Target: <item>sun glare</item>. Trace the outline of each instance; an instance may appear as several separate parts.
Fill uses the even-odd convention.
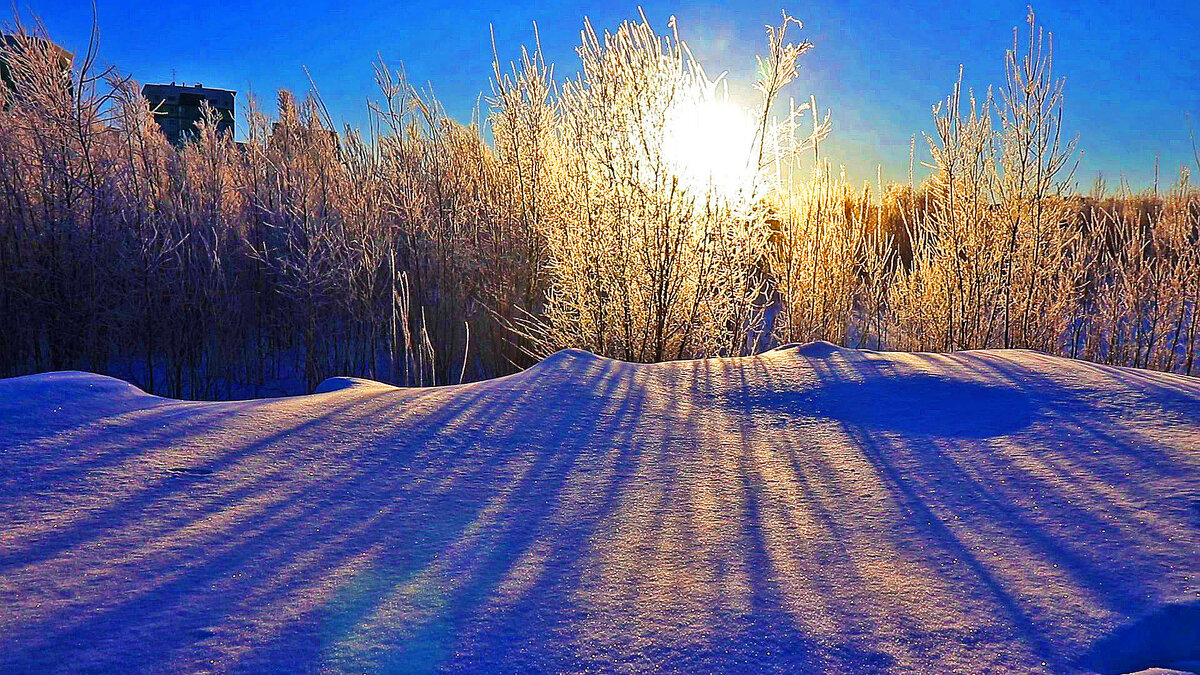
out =
[[[756,123],[751,112],[722,96],[714,95],[689,99],[672,105],[666,123],[663,153],[666,161],[680,178],[683,185],[698,197],[711,191],[717,197],[735,205],[750,196],[756,173],[753,152],[756,134]]]

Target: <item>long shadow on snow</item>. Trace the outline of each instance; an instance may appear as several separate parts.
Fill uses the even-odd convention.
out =
[[[745,426],[736,449],[709,441],[706,408],[648,413],[649,392],[606,361],[573,379],[555,373],[461,390],[393,393],[350,405],[355,418],[341,425],[354,433],[326,447],[307,445],[286,453],[276,447],[319,430],[318,418],[233,449],[199,466],[214,471],[209,478],[157,484],[97,516],[11,556],[24,564],[83,549],[106,520],[123,529],[151,521],[162,538],[232,509],[245,509],[252,528],[197,536],[159,568],[173,573],[112,608],[58,625],[52,619],[3,640],[21,649],[0,659],[19,672],[53,669],[154,670],[191,654],[197,663],[222,642],[209,627],[258,621],[266,613],[301,605],[266,644],[255,634],[251,648],[220,662],[224,671],[299,672],[339,667],[390,672],[442,670],[578,670],[616,664],[726,672],[769,667],[812,673],[832,665],[861,672],[886,672],[891,658],[856,641],[818,647],[790,617],[767,542],[768,529],[787,526],[785,512],[763,489],[771,467],[759,465]],[[983,486],[931,437],[981,439],[1022,429],[1040,414],[1036,392],[1015,396],[968,382],[966,398],[955,394],[960,383],[913,375],[881,388],[843,381],[815,362],[826,383],[815,391],[739,396],[754,408],[784,410],[793,416],[847,415],[846,431],[861,447],[916,527],[964,564],[1040,655],[1059,665],[1021,604],[943,521],[932,498],[952,492],[976,500],[1016,536],[1034,543],[1084,581],[1102,585],[1110,576],[1002,501],[996,486]],[[656,506],[648,546],[669,548],[671,555],[711,556],[718,569],[744,562],[752,594],[748,616],[729,625],[728,635],[686,652],[646,642],[626,653],[579,653],[569,646],[589,642],[579,601],[585,559],[622,505],[649,496]],[[741,480],[714,488],[721,503],[738,517],[734,536],[700,552],[707,523],[690,521],[697,459],[736,468]],[[405,584],[438,566],[435,576],[448,584],[433,613],[402,630],[372,622]],[[157,521],[153,505],[184,489],[203,491],[262,453],[274,458],[273,469],[211,494],[171,521]],[[541,560],[528,587],[497,609],[504,584],[535,547]],[[330,598],[314,605],[304,594],[359,559],[368,562]],[[938,413],[895,414],[909,397],[927,397],[932,390]],[[592,393],[578,410],[552,398],[563,386]],[[697,364],[688,386],[701,388],[722,375],[708,362]],[[285,498],[263,506],[256,501],[280,489],[280,480],[308,474]],[[684,541],[661,540],[667,517],[688,520]],[[889,430],[932,438],[906,448],[887,439]],[[214,589],[231,578],[241,578],[245,597]],[[536,429],[517,428],[530,406],[541,411]],[[651,572],[652,561],[632,560],[632,581]],[[135,436],[154,437],[156,421],[140,419]],[[814,506],[814,516],[836,532],[834,513]],[[131,456],[154,449],[156,440],[134,445]],[[814,480],[796,467],[799,483],[815,490]],[[97,635],[113,646],[109,653],[96,653]],[[934,486],[922,474],[948,480]],[[848,607],[838,619],[855,620]]]
[[[1079,661],[1078,665],[1104,675],[1117,675],[1159,668],[1200,672],[1200,603],[1167,605],[1119,629],[1097,641]]]
[[[233,544],[203,536],[183,549],[170,567],[157,559],[160,578],[152,578],[124,601],[102,612],[80,607],[68,617],[54,616],[44,623],[28,627],[23,640],[16,641],[26,649],[4,655],[14,667],[40,671],[53,663],[69,663],[86,655],[126,668],[153,662],[153,657],[173,645],[194,639],[188,628],[208,626],[213,617],[201,610],[205,603],[194,601],[207,584],[224,576],[237,563],[250,563],[253,552],[269,550],[271,537],[286,534],[317,512],[310,495],[299,494],[261,506],[254,506],[257,499],[267,495],[277,483],[268,476],[257,476],[232,492],[208,494],[193,493],[195,505],[179,517],[160,522],[159,536],[164,537],[184,529],[208,515],[223,511],[230,512],[250,505],[249,519],[262,521],[258,531],[247,534],[243,528],[215,532],[231,538]],[[168,476],[65,529],[54,531],[34,546],[9,554],[9,566],[31,565],[62,553],[91,558],[90,574],[112,580],[114,562],[106,559],[106,552],[87,542],[154,520],[159,504],[178,492],[211,486],[216,478],[243,459],[267,451],[270,445],[318,425],[347,406],[336,406],[324,414],[229,451],[204,465],[214,472],[210,478]],[[191,597],[188,625],[172,630],[149,630],[180,605],[185,597]],[[97,654],[87,643],[99,635],[119,645],[111,654]],[[152,429],[158,427],[153,420],[143,420],[131,430],[135,439],[143,424]],[[130,445],[140,452],[156,448],[156,441]],[[308,504],[300,516],[286,517],[288,509]],[[134,651],[140,660],[128,661]],[[126,556],[127,549],[112,554]],[[125,633],[127,639],[115,639]]]
[[[420,649],[406,648],[387,661],[386,672],[406,672],[429,669],[454,641],[454,656],[431,668],[444,671],[539,672],[628,669],[668,672],[817,672],[814,643],[795,627],[774,581],[764,539],[759,491],[755,484],[719,483],[702,468],[724,462],[746,467],[748,447],[709,442],[707,408],[671,405],[712,375],[690,364],[626,369],[619,387],[607,387],[598,401],[591,402],[576,416],[588,430],[564,435],[561,428],[548,431],[544,440],[562,439],[566,455],[552,475],[553,490],[582,492],[583,501],[571,504],[537,495],[528,509],[517,509],[514,524],[500,528],[501,543],[478,556],[482,561],[470,584],[456,592],[444,611],[410,642]],[[537,544],[543,552],[534,580],[516,599],[499,608],[484,603],[499,594],[498,582]],[[721,538],[718,523],[698,521],[693,511],[699,490],[714,489],[728,501],[736,528],[732,539]],[[722,572],[743,564],[749,577],[750,607],[737,611],[713,584]],[[717,624],[689,619],[654,594],[666,579],[683,605],[714,592],[719,606],[703,606],[703,613]],[[635,551],[619,552],[604,549],[610,538],[635,544]],[[608,577],[586,578],[589,569]],[[527,442],[544,442],[539,433]]]
[[[988,595],[1035,654],[1053,666],[1060,662],[1032,618],[1005,585],[942,518],[935,508],[946,500],[964,502],[970,494],[981,494],[981,485],[962,472],[931,438],[980,439],[1011,433],[1027,427],[1038,411],[1033,401],[1022,395],[1000,388],[963,380],[949,381],[925,375],[881,371],[878,363],[865,358],[847,359],[846,365],[858,371],[869,385],[845,380],[846,375],[835,373],[824,359],[807,357],[819,381],[817,392],[831,391],[851,400],[829,406],[847,417],[832,416],[874,468],[907,518],[907,527],[921,533],[922,540],[949,553],[965,567],[980,590]],[[881,432],[904,432],[910,439],[903,442]],[[931,412],[920,411],[928,396]],[[926,568],[942,573],[934,560]],[[817,394],[816,400],[830,400],[829,394]],[[1028,523],[1021,523],[1018,528],[1028,531]],[[861,407],[861,412],[851,412],[850,407]]]
[[[174,494],[192,487],[197,475],[164,473],[145,489],[123,496],[107,507],[89,513],[68,527],[57,529],[18,549],[9,549],[0,554],[0,573],[45,560],[63,552],[85,545],[90,541],[124,525],[139,520],[146,512]],[[168,427],[168,433],[161,433],[162,417],[144,417],[126,432],[130,439],[120,457],[135,457],[146,451],[167,448],[179,440],[202,434],[207,430],[217,429],[234,411],[226,410],[219,413],[202,416],[200,420],[176,423]],[[327,419],[346,409],[362,403],[357,402],[344,406],[335,406],[324,414],[279,431],[237,450],[227,452],[214,461],[204,463],[197,468],[209,474],[216,474],[259,452],[272,443],[307,430],[317,428]],[[64,468],[67,473],[59,476],[64,480],[76,477],[86,478],[88,472],[104,467],[90,465],[82,476]],[[132,439],[151,437],[138,443]]]
[[[745,396],[741,402],[753,408],[760,408],[797,415],[811,415],[836,420],[854,427],[876,431],[959,438],[985,438],[1007,434],[1028,426],[1036,410],[1028,398],[1010,389],[967,381],[956,381],[924,374],[903,374],[863,381],[837,379],[825,382],[815,389],[795,391],[774,391]]]
[[[972,430],[926,422],[912,429],[904,442],[879,432],[910,429],[909,424],[877,423],[895,409],[897,399],[881,397],[869,403],[878,411],[838,421],[893,490],[895,498],[906,508],[911,527],[924,531],[969,568],[1024,634],[1024,639],[1038,656],[1061,667],[1074,645],[1056,643],[1053,653],[1046,638],[1053,636],[1055,626],[1033,622],[1029,609],[988,568],[990,564],[974,555],[939,514],[950,504],[955,518],[962,509],[979,513],[987,522],[1000,524],[1011,543],[1039,551],[1044,560],[1067,571],[1082,588],[1118,613],[1138,612],[1145,594],[1122,565],[1153,564],[1153,560],[1116,561],[1103,549],[1080,545],[1079,527],[1088,531],[1081,541],[1101,541],[1109,548],[1122,551],[1141,550],[1145,527],[1114,528],[1086,507],[1061,492],[1061,487],[1036,478],[1006,453],[980,448],[974,452],[957,452],[962,438],[968,446],[1000,429],[992,422]],[[1133,447],[1128,440],[1103,429],[1102,415],[1058,384],[1037,373],[997,359],[951,355],[926,358],[959,361],[991,379],[1013,385],[1017,421],[1046,418],[1057,429],[1071,430],[1033,459],[1050,463],[1057,457],[1081,463],[1074,466],[1076,482],[1084,475],[1115,486],[1130,482],[1120,469],[1104,471],[1104,457],[1092,458],[1094,446],[1131,454],[1156,471],[1179,471],[1158,448]],[[870,379],[905,378],[867,353],[846,363]],[[837,384],[846,373],[835,374],[822,359],[809,359],[814,370],[823,381],[818,391]],[[1130,524],[1135,520],[1110,502],[1108,515],[1122,515]],[[908,386],[882,387],[886,394],[905,395]],[[1067,513],[1056,522],[1043,508],[1049,500],[1056,506],[1049,513]],[[1040,495],[1031,510],[1021,505],[1030,494]],[[821,400],[820,394],[809,395],[807,400]]]
[[[620,468],[631,447],[630,439],[642,399],[612,371],[616,363],[607,362],[584,378],[563,379],[559,373],[539,371],[537,380],[512,382],[521,389],[506,393],[499,385],[493,403],[517,420],[528,419],[529,408],[539,409],[542,426],[530,430],[499,420],[472,437],[414,438],[414,451],[441,439],[453,445],[460,457],[441,457],[445,472],[468,460],[479,460],[467,476],[426,479],[485,496],[500,508],[489,512],[482,528],[470,542],[449,537],[436,544],[421,566],[401,572],[388,568],[386,556],[365,574],[374,578],[363,586],[353,582],[327,608],[313,615],[308,640],[321,644],[322,650],[308,652],[300,661],[315,669],[334,665],[385,672],[414,672],[448,670],[555,670],[578,666],[578,658],[558,640],[551,647],[546,637],[569,628],[573,610],[570,601],[577,560],[613,502],[608,498],[576,519],[562,518],[564,489],[581,458],[570,447],[584,447],[591,439],[611,437],[622,450],[614,480],[625,474]],[[405,582],[435,560],[446,566],[438,574],[451,582],[436,603],[434,614],[404,628],[372,624],[369,617]],[[500,609],[489,605],[522,558],[538,543],[547,548],[537,582],[516,601]],[[259,672],[287,654],[296,666],[296,647],[305,643],[302,629],[268,646],[253,658],[240,661],[233,669]],[[579,409],[552,397],[564,384],[589,393]],[[374,656],[352,653],[357,635],[377,645]],[[496,473],[513,465],[520,469],[512,483],[497,486]],[[531,458],[525,450],[537,449]],[[423,509],[411,513],[418,519]]]
[[[370,448],[358,447],[368,466],[335,475],[318,476],[318,494],[298,490],[289,498],[252,511],[251,519],[262,525],[252,536],[229,533],[240,540],[235,546],[207,546],[200,542],[188,548],[178,562],[184,571],[140,590],[136,595],[115,607],[81,621],[68,622],[66,626],[41,625],[27,632],[28,648],[5,658],[13,668],[37,670],[82,659],[97,658],[109,668],[160,665],[173,651],[187,646],[230,611],[207,586],[230,575],[242,577],[249,588],[269,587],[280,574],[278,568],[303,556],[317,558],[287,579],[289,587],[316,581],[339,565],[398,532],[409,532],[424,514],[424,524],[452,512],[460,528],[471,518],[470,499],[448,494],[417,514],[394,506],[381,512],[377,506],[390,500],[386,492],[347,509],[366,479],[402,498],[405,483],[393,479],[390,485],[380,486],[381,468],[397,469],[421,445],[418,438],[400,453],[370,452]],[[16,553],[23,564],[53,555],[116,526],[126,526],[148,517],[150,505],[196,481],[166,481],[119,503],[118,507],[43,541],[37,548]],[[268,451],[270,445],[319,425],[345,409],[364,406],[364,401],[356,401],[227,453],[204,466],[217,476],[242,458]],[[236,509],[278,486],[269,476],[259,477],[171,523],[170,531],[177,531],[215,511]],[[288,542],[298,533],[312,534],[326,524],[326,532],[335,532],[345,523],[371,522],[372,527],[314,552],[311,539]],[[432,434],[480,398],[466,393],[426,419]],[[435,546],[426,545],[414,556],[396,555],[388,562],[417,568],[438,552]],[[296,457],[281,458],[285,463],[320,462],[332,449],[313,444]],[[108,654],[96,654],[87,643],[100,634],[120,646]],[[356,426],[369,430],[378,421],[364,415]],[[447,537],[456,535],[453,525],[438,534]],[[387,460],[384,467],[369,465],[381,457]],[[173,613],[186,605],[186,612]],[[274,597],[259,597],[269,603]]]
[[[889,653],[873,648],[871,635],[874,628],[853,607],[855,601],[837,596],[832,578],[852,580],[843,586],[862,587],[850,553],[843,543],[845,532],[830,512],[819,504],[810,481],[795,461],[794,449],[779,443],[776,433],[758,437],[751,433],[755,408],[769,407],[773,413],[795,413],[795,397],[768,385],[766,394],[750,395],[746,393],[772,381],[772,374],[761,359],[745,359],[737,366],[740,387],[735,399],[749,404],[750,415],[737,415],[745,506],[740,518],[745,524],[743,552],[752,581],[754,624],[741,639],[756,638],[761,643],[757,651],[771,655],[779,672],[849,672],[866,674],[891,673],[896,661]],[[824,611],[828,620],[840,627],[841,642],[822,644],[805,635],[786,606],[787,593],[778,578],[785,575],[770,553],[766,532],[773,529],[789,533],[799,533],[800,510],[809,510],[827,535],[815,553],[825,574],[810,580],[821,595],[821,608],[810,606],[810,612]],[[803,504],[780,500],[782,496],[769,497],[764,486],[768,480],[780,481],[777,465],[763,463],[754,456],[761,452],[769,459],[790,459],[792,476],[805,498]],[[796,557],[795,551],[778,550],[775,555]],[[747,376],[752,368],[757,382],[752,383]]]

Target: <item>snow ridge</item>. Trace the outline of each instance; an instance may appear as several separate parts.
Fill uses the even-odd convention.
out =
[[[1199,659],[1196,562],[1200,544],[1200,379],[1071,361],[1026,351],[993,350],[940,355],[864,351],[811,342],[744,358],[634,365],[568,349],[519,374],[483,382],[425,389],[397,388],[354,378],[332,378],[311,396],[212,403],[164,400],[114,379],[76,372],[0,380],[0,653],[0,672],[516,672],[1109,673],[1189,666]]]

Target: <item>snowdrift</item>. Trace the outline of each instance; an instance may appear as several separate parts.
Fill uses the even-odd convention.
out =
[[[749,358],[634,365],[567,350],[518,375],[462,386],[407,390],[341,377],[310,396],[221,403],[185,402],[152,397],[119,380],[61,372],[0,381],[0,672],[895,672],[1124,672],[1195,668],[1200,650],[1200,379],[1107,367],[1020,351],[984,351],[942,355],[868,352],[812,343]]]

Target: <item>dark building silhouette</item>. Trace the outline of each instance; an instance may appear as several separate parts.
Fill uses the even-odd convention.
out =
[[[28,49],[39,49],[50,53],[56,58],[66,84],[70,88],[72,80],[71,71],[73,63],[73,54],[52,42],[39,37],[2,34],[0,38],[0,79],[11,94],[19,94],[18,87],[9,64],[10,54],[23,52]]]
[[[173,84],[148,84],[143,86],[142,93],[155,113],[155,118],[167,139],[177,146],[193,138],[197,131],[197,123],[202,119],[202,104],[206,101],[216,114],[218,134],[233,133],[236,91],[206,88],[199,84],[191,86]]]

